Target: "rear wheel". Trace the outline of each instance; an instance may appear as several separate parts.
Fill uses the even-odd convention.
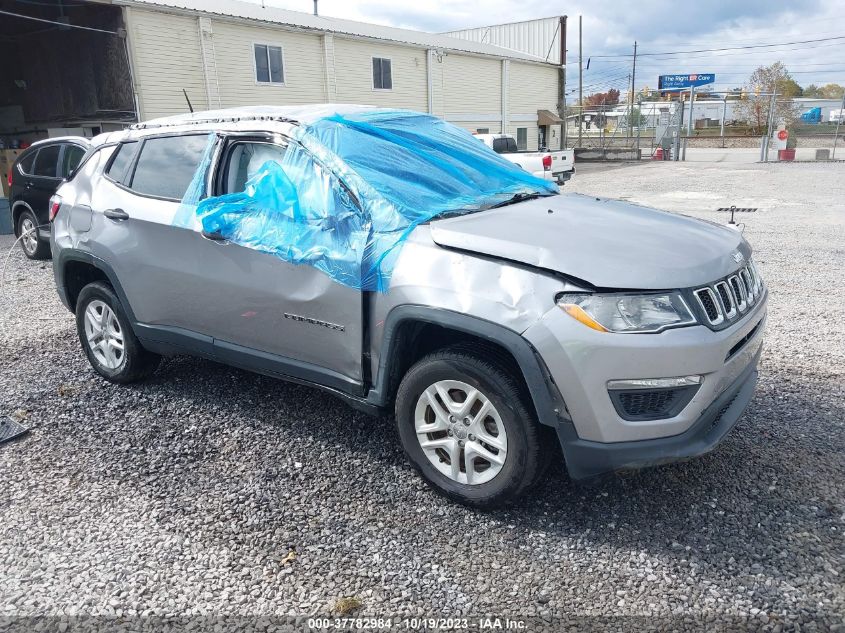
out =
[[[39,238],[38,227],[38,222],[33,212],[27,209],[19,215],[17,226],[17,232],[23,252],[28,258],[36,260],[45,259],[50,255],[50,247],[49,243]]]
[[[76,316],[78,336],[91,365],[97,373],[112,383],[128,383],[138,381],[152,374],[160,361],[160,357],[144,349],[133,332],[122,305],[110,285],[99,281],[86,285],[80,293],[76,305]]]
[[[526,492],[540,476],[546,462],[539,429],[522,389],[509,371],[493,359],[467,353],[462,347],[437,352],[422,359],[409,370],[401,383],[396,400],[396,421],[403,446],[412,464],[437,491],[456,501],[476,507],[494,507],[512,502]]]

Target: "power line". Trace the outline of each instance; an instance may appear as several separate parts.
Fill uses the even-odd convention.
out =
[[[638,53],[638,56],[648,56],[653,57],[658,56],[697,53],[739,50],[745,50],[802,44],[806,44],[838,40],[845,40],[845,36],[833,37],[794,41],[775,44],[763,44],[716,48],[702,49],[695,49],[674,51],[647,53]],[[634,56],[631,54],[619,54],[615,55],[596,55],[590,56],[597,58],[617,58],[626,59]]]
[[[118,35],[119,32],[71,24],[65,22],[50,20],[12,12],[0,10],[0,14],[23,19],[62,26],[62,27],[78,29],[114,35]]]

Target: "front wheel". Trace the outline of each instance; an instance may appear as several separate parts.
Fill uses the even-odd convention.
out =
[[[396,420],[401,441],[410,461],[436,491],[461,503],[480,508],[504,505],[523,495],[538,479],[546,462],[539,429],[525,395],[510,371],[493,358],[470,353],[458,347],[434,353],[417,362],[403,378],[396,397]]]

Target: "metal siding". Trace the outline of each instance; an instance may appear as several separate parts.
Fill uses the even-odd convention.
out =
[[[183,10],[250,20],[303,29],[313,30],[320,34],[324,32],[411,44],[416,46],[456,50],[487,55],[520,58],[527,61],[543,62],[545,52],[539,59],[527,54],[505,50],[499,47],[482,44],[466,39],[463,44],[444,34],[437,34],[322,16],[314,16],[308,13],[283,9],[271,6],[263,6],[257,2],[246,2],[238,0],[111,0],[116,4],[162,11],[176,11]]]
[[[208,109],[207,89],[204,78],[202,53],[197,18],[133,9],[129,14],[129,29],[133,42],[135,85],[141,96],[141,120],[188,112],[188,107],[182,90],[185,89],[195,110]]]
[[[443,107],[445,119],[451,114],[476,113],[501,115],[501,90],[502,66],[501,61],[460,55],[444,56],[442,64],[444,99]]]
[[[444,33],[444,35],[467,41],[496,46],[540,58],[555,64],[560,64],[560,49],[559,16],[535,20],[482,27]]]
[[[222,107],[232,107],[244,105],[295,105],[324,102],[326,98],[325,89],[325,66],[322,36],[293,32],[275,28],[237,24],[221,20],[214,20],[214,42]],[[260,84],[256,82],[253,55],[253,43],[261,43],[281,46],[283,51],[284,85]]]
[[[351,103],[413,109],[424,113],[427,109],[427,91],[426,54],[425,50],[391,44],[347,39],[335,35],[334,40],[335,62],[335,72],[337,80],[337,101],[344,103]],[[392,90],[373,90],[372,73],[372,57],[384,57],[391,58]]]

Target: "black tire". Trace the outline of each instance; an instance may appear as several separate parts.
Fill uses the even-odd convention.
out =
[[[28,221],[32,226],[36,228],[35,236],[37,241],[34,248],[30,248],[27,241],[22,238],[20,242],[21,248],[28,259],[41,260],[49,258],[51,254],[49,242],[40,238],[37,228],[40,224],[33,212],[26,208],[17,219],[16,232],[17,237],[21,237],[24,232],[24,224]]]
[[[95,371],[108,381],[119,384],[131,383],[146,378],[154,372],[160,361],[160,356],[150,352],[143,348],[134,333],[121,303],[111,286],[104,282],[98,281],[86,285],[79,294],[76,305],[76,320],[79,339],[89,361]],[[115,368],[109,368],[97,357],[88,340],[85,323],[85,312],[94,301],[103,302],[113,313],[119,325],[119,332],[123,340],[123,350],[120,356],[119,365]]]
[[[437,492],[459,503],[478,508],[492,508],[512,503],[526,493],[539,479],[548,464],[547,451],[541,437],[541,430],[523,389],[507,367],[494,354],[469,352],[467,348],[461,346],[432,353],[414,364],[403,378],[397,393],[395,411],[398,430],[403,447],[411,463]],[[438,470],[427,457],[417,437],[415,422],[415,409],[420,396],[428,387],[441,380],[457,380],[476,388],[488,398],[498,412],[507,434],[507,454],[501,471],[488,482],[472,485],[456,481]]]

